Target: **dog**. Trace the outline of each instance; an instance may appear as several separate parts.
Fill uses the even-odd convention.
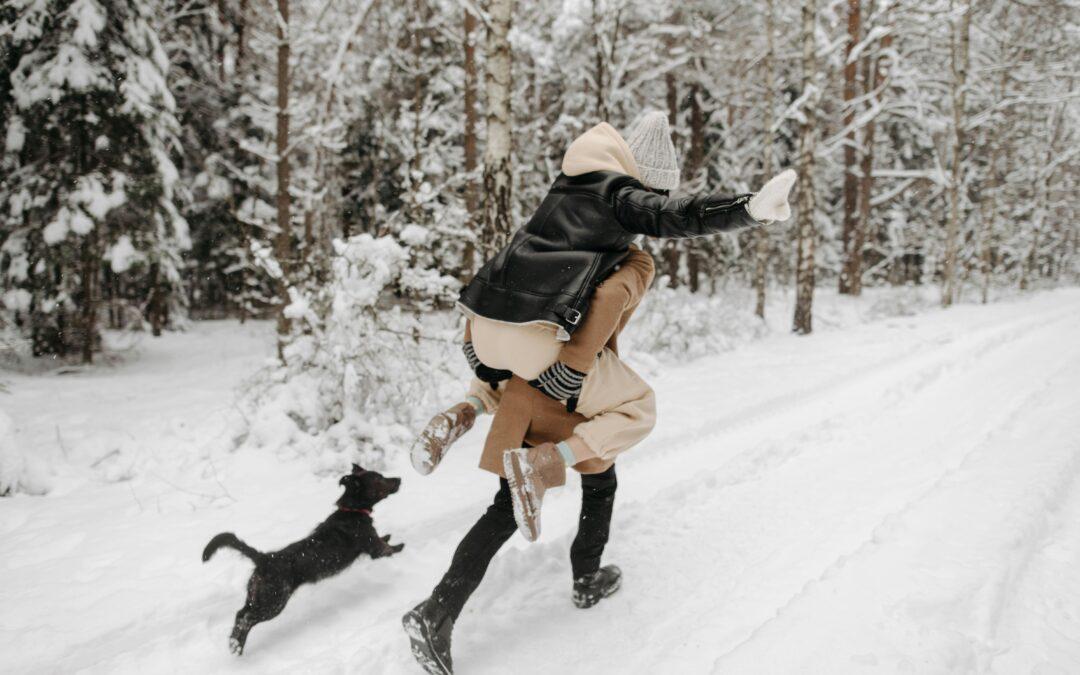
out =
[[[380,537],[373,524],[371,512],[375,504],[399,490],[402,479],[387,477],[353,464],[351,473],[342,477],[339,482],[346,490],[336,503],[338,508],[307,537],[275,552],[263,553],[248,545],[231,532],[221,533],[212,538],[203,551],[202,559],[205,564],[221,547],[231,547],[255,562],[255,569],[248,583],[246,604],[237,613],[229,644],[233,654],[242,655],[249,632],[256,624],[273,619],[281,613],[293,592],[302,584],[313,583],[337,574],[349,567],[364,552],[374,558],[388,557],[402,551],[404,543],[389,544],[390,535]]]

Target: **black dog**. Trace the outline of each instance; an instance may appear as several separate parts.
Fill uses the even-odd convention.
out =
[[[237,655],[242,654],[248,634],[254,625],[274,618],[282,611],[293,592],[302,584],[315,582],[342,572],[364,552],[374,558],[389,556],[402,551],[404,544],[389,545],[389,535],[380,538],[374,527],[370,511],[376,503],[398,491],[402,479],[387,477],[354,464],[352,473],[340,478],[346,492],[337,500],[338,510],[321,523],[308,537],[275,552],[262,553],[243,542],[234,533],[220,533],[210,541],[203,552],[203,562],[208,561],[220,547],[232,547],[255,562],[255,569],[249,581],[246,604],[237,614],[230,640],[230,650]]]

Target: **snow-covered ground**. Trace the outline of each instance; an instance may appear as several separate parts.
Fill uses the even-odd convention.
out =
[[[621,564],[625,589],[588,612],[570,605],[567,551],[576,525],[577,482],[548,498],[543,539],[530,546],[516,536],[498,557],[455,631],[455,661],[460,673],[802,673],[1080,673],[1080,289],[1065,289],[986,306],[961,306],[796,338],[782,333],[654,374],[661,419],[651,439],[622,458],[613,537],[605,559]],[[198,556],[212,534],[231,529],[258,548],[273,549],[301,537],[328,513],[338,492],[335,480],[315,478],[307,464],[248,449],[228,452],[237,424],[233,390],[273,349],[267,326],[210,323],[143,344],[131,362],[67,375],[11,376],[0,404],[12,419],[16,444],[52,456],[49,496],[0,498],[0,650],[4,672],[417,672],[398,622],[402,613],[430,592],[461,536],[490,500],[495,480],[474,468],[486,423],[459,444],[436,474],[421,479],[402,457],[389,471],[405,478],[402,491],[376,509],[376,526],[407,545],[401,556],[360,561],[344,574],[297,592],[281,617],[254,630],[243,658],[232,658],[225,645],[232,618],[241,603],[251,563],[227,551],[204,566]]]

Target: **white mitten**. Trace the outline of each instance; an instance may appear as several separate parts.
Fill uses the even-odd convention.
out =
[[[789,169],[782,172],[771,179],[752,197],[747,206],[747,210],[752,217],[760,222],[785,221],[791,217],[791,211],[788,202],[788,195],[796,180],[796,174],[793,170]]]

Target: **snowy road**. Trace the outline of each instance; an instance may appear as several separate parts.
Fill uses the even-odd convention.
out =
[[[653,377],[662,410],[655,435],[619,462],[620,489],[608,558],[626,574],[623,592],[585,613],[570,605],[567,553],[576,518],[576,481],[545,505],[544,538],[531,546],[516,537],[497,559],[455,631],[455,660],[464,673],[671,673],[1080,672],[1080,290],[1068,289],[986,307],[964,306],[801,338],[781,335]],[[431,478],[416,477],[403,461],[395,468],[405,487],[376,511],[376,525],[407,545],[400,557],[361,562],[335,579],[298,591],[282,617],[255,629],[241,660],[228,655],[225,641],[251,565],[228,553],[203,566],[197,557],[209,536],[228,528],[259,548],[272,549],[300,537],[326,514],[337,493],[334,481],[314,479],[302,464],[269,461],[253,452],[229,454],[209,449],[227,427],[215,411],[228,410],[238,362],[267,352],[268,342],[246,333],[242,349],[223,349],[196,369],[182,358],[155,366],[184,377],[157,414],[144,396],[110,399],[105,389],[77,433],[96,435],[95,419],[131,420],[133,437],[147,443],[162,428],[166,456],[132,466],[133,479],[120,483],[63,481],[53,496],[0,500],[0,646],[8,672],[416,672],[397,619],[435,584],[461,535],[490,500],[495,481],[474,468],[485,426],[471,433]],[[25,438],[41,442],[72,411],[48,410],[48,384],[16,380],[4,404]],[[191,459],[174,458],[185,441],[203,448]],[[85,462],[106,450],[88,439]],[[94,392],[95,375],[79,382]],[[196,394],[183,383],[203,382]]]

